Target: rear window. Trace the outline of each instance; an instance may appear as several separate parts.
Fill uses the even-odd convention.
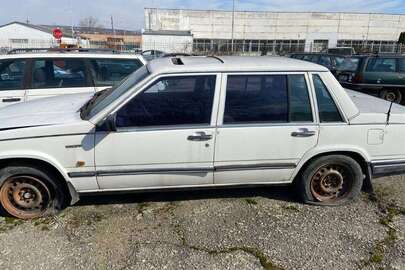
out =
[[[396,59],[394,58],[371,58],[368,62],[367,66],[366,71],[371,72],[396,72]]]
[[[122,80],[132,73],[144,65],[137,59],[90,59],[91,69],[95,85],[98,86],[112,86],[118,84]]]
[[[336,69],[340,71],[357,71],[359,67],[361,58],[347,57],[336,57]]]

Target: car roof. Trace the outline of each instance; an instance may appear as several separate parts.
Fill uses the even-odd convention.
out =
[[[158,74],[167,73],[216,72],[279,72],[283,71],[288,72],[298,72],[317,71],[328,72],[327,68],[320,65],[305,61],[285,57],[265,56],[223,56],[219,57],[213,56],[204,57],[198,56],[190,56],[186,57],[160,58],[148,62],[148,70],[152,73]]]
[[[145,63],[143,56],[135,54],[125,54],[103,53],[76,53],[62,52],[64,53],[58,52],[48,52],[44,53],[28,53],[14,54],[0,55],[0,60],[9,59],[25,59],[48,58],[92,58],[121,59],[139,59]]]

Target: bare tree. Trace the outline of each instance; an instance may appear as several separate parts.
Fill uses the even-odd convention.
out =
[[[98,28],[102,28],[103,26],[99,21],[97,18],[90,16],[84,18],[79,21],[79,26],[81,27],[85,27],[91,29]]]

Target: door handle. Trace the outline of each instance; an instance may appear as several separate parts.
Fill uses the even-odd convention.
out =
[[[6,99],[2,99],[2,102],[6,103],[19,102],[21,101],[21,98],[4,98]]]
[[[209,134],[207,134],[204,132],[196,132],[186,138],[190,141],[206,141],[211,140],[213,136]]]
[[[291,133],[291,136],[294,137],[311,137],[315,135],[316,135],[316,131],[311,131],[306,128],[300,128],[299,130]]]

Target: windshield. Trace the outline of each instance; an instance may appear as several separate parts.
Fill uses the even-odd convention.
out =
[[[128,77],[116,86],[105,91],[101,93],[96,93],[92,99],[88,103],[84,105],[82,109],[85,112],[82,112],[84,119],[89,119],[101,111],[110,104],[128,91],[134,86],[140,82],[144,79],[149,75],[149,71],[148,71],[146,66],[142,67],[133,73]]]
[[[360,62],[360,58],[348,57],[336,57],[336,69],[339,71],[357,71],[359,67]]]

